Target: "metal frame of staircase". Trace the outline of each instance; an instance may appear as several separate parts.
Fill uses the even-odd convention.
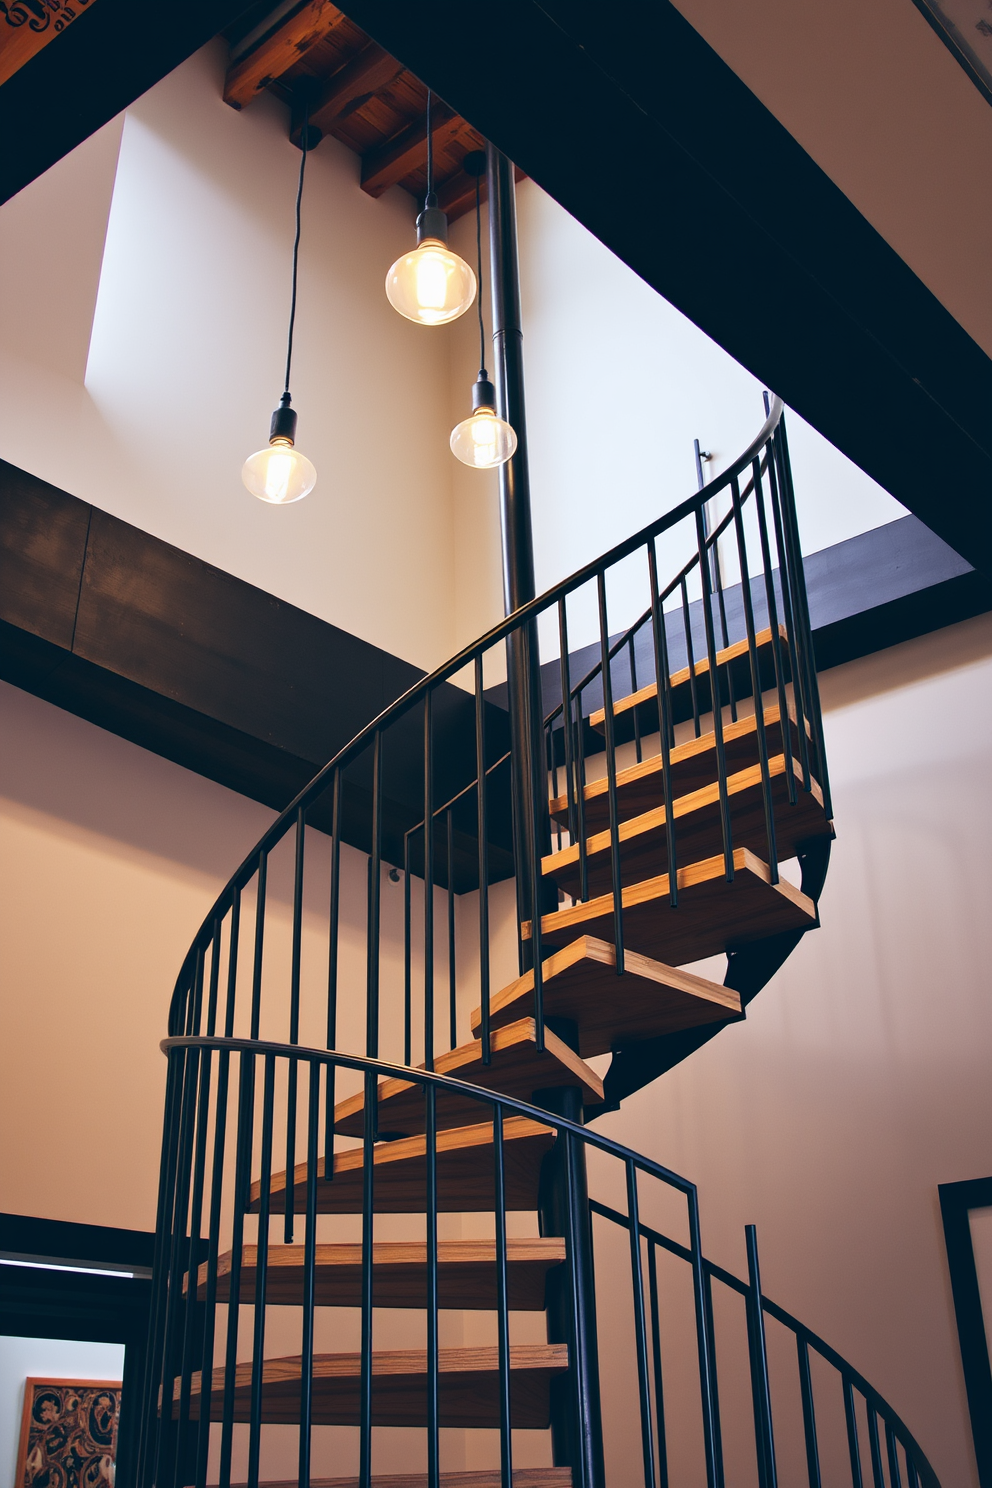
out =
[[[834,829],[784,420],[776,398],[755,440],[729,468],[668,514],[513,614],[391,705],[334,758],[267,831],[218,898],[187,955],[172,1000],[152,1322],[137,1478],[140,1488],[259,1484],[268,1425],[296,1426],[296,1484],[315,1483],[314,1432],[332,1424],[355,1429],[351,1482],[516,1488],[735,1483],[835,1482],[839,1462],[854,1488],[937,1487],[933,1470],[900,1418],[847,1362],[761,1292],[754,1230],[749,1230],[747,1283],[704,1260],[694,1185],[585,1126],[737,1019],[816,919]],[[376,1470],[378,1431],[415,1425],[422,1460],[407,1474],[384,1478]],[[488,1432],[491,1468],[452,1474],[443,1459],[446,1429]],[[422,1347],[383,1348],[380,1308],[417,1312]],[[500,965],[501,890],[516,864],[516,967]],[[595,615],[599,660],[575,678],[568,630]],[[464,1313],[491,1341],[459,1349],[442,1346],[441,1314]],[[541,625],[556,633],[560,687],[549,703],[539,692]],[[342,856],[344,833],[368,852],[364,914]],[[348,1308],[358,1309],[359,1349],[325,1351]],[[443,1215],[485,1216],[486,1233],[445,1239]],[[547,1343],[517,1343],[523,1311],[547,1313]],[[721,952],[728,958],[722,986],[684,968]],[[382,1214],[408,1214],[410,1239],[380,1238]],[[681,546],[674,579],[660,581],[661,563]],[[792,1368],[783,1365],[781,1332],[790,1337]],[[609,1053],[605,1076],[587,1061]]]

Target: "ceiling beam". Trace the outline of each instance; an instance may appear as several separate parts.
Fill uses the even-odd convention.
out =
[[[290,69],[316,44],[328,35],[345,20],[343,13],[329,0],[308,0],[304,6],[279,24],[244,55],[233,62],[227,73],[223,95],[224,101],[237,110],[249,103],[271,83]]]
[[[425,120],[418,120],[379,147],[362,156],[362,190],[376,198],[414,172],[424,168],[427,160],[427,132]],[[432,120],[432,131],[435,153],[459,142],[464,143],[466,151],[479,146],[478,132],[462,118],[443,105],[436,105]]]
[[[396,81],[405,70],[403,66],[374,42],[370,42],[352,60],[334,74],[310,110],[310,122],[324,132],[331,132],[334,124],[359,108],[372,96]]]
[[[28,8],[35,14],[29,18],[26,5],[15,6],[12,10],[5,4],[3,8],[7,24],[0,36],[0,86],[4,83],[58,36],[62,35],[70,23],[88,12],[82,7],[94,4],[96,0],[77,0],[76,6],[56,0],[48,5],[33,4]],[[22,14],[20,20],[15,18],[18,11]]]

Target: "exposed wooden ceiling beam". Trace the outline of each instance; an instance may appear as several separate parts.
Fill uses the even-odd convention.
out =
[[[18,71],[83,12],[79,6],[48,3],[47,7],[37,4],[16,6],[11,11],[6,4],[3,8],[6,24],[0,35],[0,85],[5,82]],[[28,10],[34,13],[34,19],[29,19]],[[91,6],[96,0],[88,0]]]
[[[307,0],[306,4],[280,24],[253,49],[233,63],[227,74],[223,96],[225,102],[239,110],[249,103],[271,83],[291,68],[301,57],[345,20],[343,13],[329,0]]]
[[[374,94],[393,83],[405,70],[403,66],[374,42],[369,42],[353,59],[331,77],[327,85],[311,109],[310,116],[312,124],[326,132],[332,123],[359,108]]]
[[[427,156],[427,133],[425,120],[418,120],[392,139],[362,157],[362,189],[374,197],[379,197],[388,189],[425,165]],[[470,124],[439,104],[433,118],[434,151],[463,141],[467,150],[477,144],[478,136]]]

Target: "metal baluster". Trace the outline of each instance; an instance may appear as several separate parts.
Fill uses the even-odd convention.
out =
[[[797,1335],[798,1366],[802,1404],[804,1435],[809,1488],[821,1488],[821,1481],[814,1401],[811,1377],[808,1346],[805,1339]]]
[[[652,1361],[654,1384],[655,1410],[659,1481],[659,1488],[669,1488],[669,1476],[664,1401],[664,1389],[660,1329],[660,1312],[657,1267],[657,1246],[652,1238],[648,1243],[649,1304],[652,1323]]]
[[[788,788],[789,805],[794,805],[797,799],[792,742],[782,649],[774,575],[774,565],[769,542],[764,486],[760,478],[760,462],[755,463],[755,501],[764,576],[768,622],[770,630],[776,692],[778,697],[779,719]],[[772,478],[771,469],[773,457],[770,446],[765,445],[765,459],[770,485]],[[764,704],[762,699],[761,714],[764,720]],[[756,713],[759,706],[756,700]]]
[[[713,1432],[717,1447],[717,1478],[718,1488],[724,1488],[724,1472],[722,1448],[722,1430],[716,1350],[715,1323],[711,1273],[704,1268],[704,1287],[706,1306],[706,1324],[708,1344],[708,1359],[710,1375],[710,1395],[712,1403]]]
[[[204,953],[202,945],[197,944],[195,952],[194,963],[194,973],[187,1001],[187,1016],[185,1030],[186,1036],[193,1036],[199,1032],[199,1021],[202,998],[202,989],[204,969]]]
[[[379,1006],[382,827],[382,782],[383,764],[382,731],[377,729],[374,737],[373,758],[372,831],[372,850],[369,861],[369,909],[367,921],[367,995],[366,1018],[366,1053],[371,1057],[379,1057]]]
[[[228,949],[228,972],[225,1008],[224,1033],[227,1038],[233,1036],[235,1023],[238,962],[240,935],[241,885],[236,885],[233,891]]]
[[[654,1446],[650,1405],[650,1387],[644,1303],[640,1229],[636,1166],[629,1158],[626,1163],[627,1200],[628,1208],[630,1252],[641,1426],[643,1471],[645,1488],[655,1488]]]
[[[427,1302],[427,1445],[428,1466],[427,1488],[439,1488],[440,1463],[439,1442],[440,1415],[439,1346],[438,1225],[437,1142],[436,1087],[429,1083],[424,1089],[425,1105],[426,1215]]]
[[[177,1337],[182,1321],[184,1307],[182,1303],[183,1253],[186,1247],[191,1152],[194,1136],[196,1082],[199,1065],[198,1050],[186,1049],[184,1059],[183,1082],[177,1151],[177,1162],[171,1227],[166,1319],[163,1347],[163,1388],[161,1408],[169,1424],[161,1431],[156,1481],[164,1483],[171,1463],[171,1478],[177,1488],[182,1479],[183,1467],[178,1454],[181,1421],[175,1426],[175,1385],[177,1377],[176,1355],[181,1345],[181,1338]],[[183,1390],[183,1371],[180,1363],[178,1373],[181,1394]]]
[[[548,774],[552,782],[551,795],[554,800],[558,799],[558,768],[553,736],[553,716],[545,725],[546,755],[546,762]],[[558,851],[564,847],[561,824],[557,820],[554,824]]]
[[[686,1194],[693,1282],[701,1404],[707,1488],[722,1488],[723,1478],[722,1453],[716,1432],[712,1383],[714,1378],[711,1362],[711,1341],[712,1331],[709,1323],[710,1307],[704,1280],[704,1268],[699,1229],[698,1196],[694,1186]]]
[[[697,507],[696,516],[697,550],[703,593],[703,613],[713,719],[725,871],[727,882],[734,879],[734,857],[727,785],[727,772],[723,730],[722,704],[712,614],[712,598],[704,555],[704,541],[701,514]]]
[[[513,1488],[511,1417],[510,1351],[508,1307],[508,1280],[506,1218],[506,1200],[503,1108],[497,1102],[493,1107],[494,1203],[497,1298],[498,1362],[499,1370],[501,1488]]]
[[[303,1267],[302,1328],[298,1488],[309,1488],[312,1456],[314,1326],[316,1242],[317,1168],[320,1090],[320,1064],[309,1060],[309,1091],[307,1133],[305,1207],[305,1235]]]
[[[212,1382],[216,1317],[216,1298],[219,1251],[224,1159],[226,1143],[230,1053],[222,1049],[218,1055],[218,1073],[214,1120],[214,1138],[211,1168],[211,1186],[208,1219],[208,1247],[204,1303],[204,1321],[201,1356],[201,1400],[197,1455],[197,1485],[205,1484],[207,1475],[212,1395]]]
[[[453,1050],[457,1045],[457,997],[456,952],[455,896],[454,887],[454,852],[453,811],[450,807],[446,814],[447,911],[449,1002],[449,1047]]]
[[[844,1377],[843,1385],[845,1416],[851,1473],[852,1488],[863,1488],[863,1480],[855,1403],[852,1383]]]
[[[434,868],[432,726],[432,712],[433,694],[429,690],[424,697],[424,816],[423,824],[424,840],[424,1067],[428,1070],[434,1069],[434,906],[433,902]]]
[[[211,942],[211,964],[208,991],[207,1025],[206,1030],[207,1036],[213,1036],[216,1032],[216,1024],[218,1003],[222,921],[218,916],[214,921]]]
[[[693,642],[690,611],[686,581],[683,577],[680,583],[684,637],[686,649],[688,673],[695,737],[699,738],[701,734],[701,725]]]
[[[253,1040],[259,1039],[264,939],[264,927],[267,891],[267,851],[263,848],[260,852],[256,877],[256,903],[250,1032],[249,1037]]]
[[[636,669],[636,659],[634,637],[632,630],[628,637],[628,646],[631,692],[632,696],[638,692]],[[639,707],[635,704],[632,710],[633,716],[635,751],[636,762],[641,764],[643,757]]]
[[[254,1321],[250,1397],[250,1414],[247,1488],[258,1488],[259,1480],[263,1393],[263,1383],[271,1193],[271,1181],[276,1064],[274,1054],[265,1054],[263,1074],[263,1104],[260,1155],[259,1204],[254,1291],[253,1296]],[[287,1188],[293,1176],[287,1171]]]
[[[866,1399],[866,1407],[870,1456],[874,1488],[886,1488],[883,1469],[879,1438],[877,1413]]]
[[[577,795],[582,791],[576,780],[575,754],[572,727],[572,706],[566,599],[562,598],[558,603],[560,687],[562,702],[564,768],[566,784],[567,828],[573,842],[577,841],[578,831]]]
[[[674,730],[672,718],[670,677],[664,614],[660,603],[655,542],[653,538],[647,545],[649,573],[652,600],[651,609],[660,747],[662,766],[663,800],[665,804],[667,861],[669,882],[669,898],[672,909],[678,906],[678,863],[671,772],[671,753]]]
[[[772,457],[768,466],[773,522],[782,583],[783,616],[785,624],[798,733],[800,758],[803,771],[803,788],[808,790],[810,776],[809,741],[806,722],[809,716],[809,707],[803,666],[797,652],[800,620],[794,559],[786,532],[783,511],[784,499],[782,491],[780,451],[778,441],[772,437]]]
[[[920,1481],[914,1460],[909,1451],[904,1445],[904,1450],[906,1459],[907,1479],[908,1488],[920,1488]]]
[[[529,681],[523,690],[524,736],[527,746],[527,757],[522,768],[525,792],[529,798],[525,829],[530,832],[532,851],[524,855],[530,866],[530,901],[532,906],[531,947],[534,993],[535,1048],[542,1052],[545,1046],[543,925],[545,881],[542,872],[542,852],[550,848],[550,828],[547,813],[547,779],[539,767],[539,755],[536,747],[542,724],[540,697],[531,681],[540,674],[539,658],[534,655],[534,647],[537,643],[536,626],[528,623],[523,630],[524,675]]]
[[[901,1475],[899,1467],[897,1444],[896,1437],[890,1424],[886,1421],[885,1430],[890,1484],[890,1488],[901,1488]]]
[[[296,819],[291,967],[289,1043],[299,1044],[301,955],[302,947],[302,914],[305,846],[305,808],[299,808]],[[286,1142],[286,1170],[289,1175],[295,1167],[298,1096],[297,1092],[298,1066],[296,1060],[290,1060],[288,1071]],[[287,1182],[285,1195],[284,1232],[285,1244],[292,1244],[294,1233],[294,1211],[291,1185]]]
[[[411,891],[411,832],[407,831],[403,837],[404,851],[403,867],[404,883],[404,1050],[403,1062],[409,1066],[412,1062],[412,914]]]
[[[597,590],[604,706],[604,721],[611,849],[611,862],[616,971],[618,977],[624,973],[623,911],[622,880],[620,849],[612,689],[611,680],[605,575],[601,572],[597,575]]]
[[[475,657],[475,729],[477,784],[477,817],[479,904],[479,936],[482,1058],[485,1066],[491,1062],[490,1005],[489,885],[485,725],[484,670],[482,654]]]
[[[779,880],[774,805],[772,794],[759,662],[743,515],[739,481],[734,477],[731,482],[734,521],[741,571],[741,588],[753,695],[755,706],[756,735],[762,786],[762,797],[771,883],[776,884]],[[757,460],[754,466],[754,481],[759,479]]]
[[[747,1298],[752,1388],[759,1481],[761,1488],[777,1488],[777,1475],[761,1288],[755,1225],[746,1225],[745,1230],[748,1266],[749,1290]]]
[[[197,1062],[195,1137],[192,1152],[192,1176],[188,1240],[184,1247],[186,1253],[184,1287],[184,1323],[182,1344],[180,1416],[177,1438],[177,1459],[185,1465],[191,1436],[190,1405],[194,1356],[198,1353],[197,1326],[199,1322],[197,1300],[200,1254],[200,1244],[205,1176],[212,1054],[211,1050],[200,1050]]]
[[[239,1090],[233,1207],[231,1267],[229,1282],[228,1319],[226,1347],[219,1469],[219,1488],[230,1488],[240,1303],[241,1275],[243,1260],[244,1217],[250,1197],[254,1094],[254,1055],[242,1050],[239,1056]],[[287,1173],[287,1183],[292,1182],[292,1173]]]
[[[364,1078],[363,1192],[362,1213],[361,1346],[360,1375],[360,1455],[359,1488],[372,1488],[372,1442],[373,1332],[374,1228],[374,1167],[377,1093],[377,1081],[374,1072],[366,1071]]]
[[[326,1046],[330,1050],[336,1047],[339,945],[341,812],[342,776],[339,768],[334,771],[332,794],[332,827],[330,873],[327,1010]],[[336,1065],[332,1062],[327,1065],[325,1104],[324,1181],[332,1181],[334,1169],[334,1117],[336,1090]]]

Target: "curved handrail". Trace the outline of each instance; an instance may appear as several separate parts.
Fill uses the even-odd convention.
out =
[[[317,1064],[329,1069],[341,1067],[383,1078],[397,1078],[452,1093],[459,1093],[510,1114],[534,1121],[596,1149],[683,1193],[695,1209],[699,1191],[694,1183],[652,1159],[598,1132],[526,1101],[454,1077],[377,1058],[272,1041],[228,1037],[182,1035],[161,1040],[160,1047],[167,1055],[174,1050],[203,1050],[285,1058],[297,1064]],[[871,1383],[825,1340],[762,1292],[760,1297],[762,1309],[835,1368],[846,1384],[858,1390],[870,1407],[896,1435],[925,1488],[940,1488],[939,1479],[923,1450],[900,1416]],[[699,1253],[702,1273],[748,1299],[752,1286]],[[638,1233],[691,1265],[695,1260],[693,1250],[637,1219]],[[589,1210],[629,1231],[630,1218],[595,1199],[589,1199]]]
[[[781,421],[784,406],[780,397],[773,396],[764,423],[743,453],[727,468],[682,503],[513,612],[395,699],[334,755],[282,811],[237,868],[203,920],[184,959],[174,989],[170,1017],[183,990],[186,976],[192,970],[197,954],[209,940],[214,922],[228,910],[234,891],[250,881],[260,854],[271,850],[291,827],[297,815],[322,794],[332,773],[345,767],[364,752],[376,735],[411,710],[422,698],[533,618],[689,516],[736,480],[755,460]]]

